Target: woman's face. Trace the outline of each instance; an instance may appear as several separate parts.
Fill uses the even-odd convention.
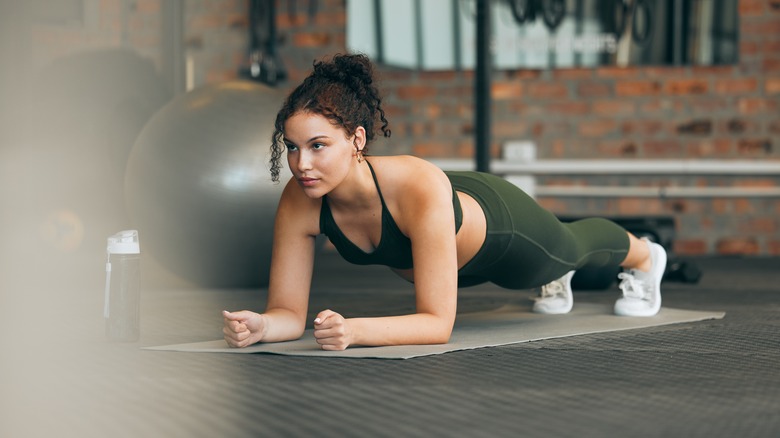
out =
[[[320,198],[333,190],[347,177],[357,162],[355,158],[356,144],[361,150],[364,144],[361,140],[363,129],[359,127],[355,137],[348,137],[342,127],[331,124],[324,116],[307,112],[299,112],[288,118],[284,126],[284,141],[286,145],[288,165],[297,181],[309,198]]]

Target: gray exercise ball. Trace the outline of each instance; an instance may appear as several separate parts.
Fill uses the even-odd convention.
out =
[[[216,288],[238,288],[264,286],[268,284],[274,216],[284,183],[272,183],[269,170],[270,144],[275,117],[285,97],[277,90],[250,81],[233,81],[200,87],[175,98],[155,113],[138,136],[131,152],[125,174],[125,193],[128,211],[141,238],[142,252],[149,252],[170,271],[202,286]]]

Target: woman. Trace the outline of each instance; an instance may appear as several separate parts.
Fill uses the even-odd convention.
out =
[[[231,347],[297,339],[304,333],[317,235],[325,233],[344,258],[355,264],[384,264],[415,285],[416,313],[402,316],[346,319],[332,310],[321,311],[314,321],[314,335],[323,350],[342,350],[352,345],[366,346],[447,343],[456,317],[457,288],[489,281],[511,289],[543,288],[533,310],[542,313],[567,313],[572,305],[570,281],[573,271],[584,266],[623,266],[627,271],[620,274],[624,296],[614,304],[617,315],[651,316],[660,310],[660,282],[667,260],[662,246],[638,239],[612,222],[596,218],[563,224],[513,185],[500,178],[474,172],[444,172],[424,160],[408,156],[367,157],[368,146],[379,130],[388,138],[390,134],[369,60],[363,55],[339,55],[327,62],[315,62],[313,72],[292,92],[277,115],[272,146],[272,176],[278,182],[281,156],[286,148],[287,161],[293,176],[283,191],[276,215],[268,301],[265,313],[224,311],[224,338]]]

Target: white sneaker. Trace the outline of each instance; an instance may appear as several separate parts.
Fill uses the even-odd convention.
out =
[[[570,312],[573,306],[573,298],[571,286],[571,279],[576,271],[570,271],[562,277],[541,287],[541,296],[537,298],[533,306],[532,311],[536,313],[549,314],[564,314]]]
[[[664,248],[660,245],[643,238],[647,242],[650,252],[652,266],[649,272],[644,272],[634,269],[618,274],[618,278],[622,280],[619,286],[623,293],[623,297],[617,300],[614,306],[615,315],[626,316],[653,316],[659,312],[661,305],[660,285],[667,263],[667,256]]]

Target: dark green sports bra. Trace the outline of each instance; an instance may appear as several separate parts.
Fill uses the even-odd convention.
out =
[[[323,197],[320,215],[320,232],[326,235],[343,258],[352,264],[365,265],[376,264],[389,266],[396,269],[409,269],[413,267],[411,240],[401,232],[387,208],[380,189],[372,166],[366,161],[369,167],[379,195],[382,206],[382,229],[379,245],[371,252],[366,252],[354,244],[344,235],[335,222],[327,201],[327,197]],[[456,234],[462,223],[462,210],[460,202],[453,187],[453,202],[456,230]]]

